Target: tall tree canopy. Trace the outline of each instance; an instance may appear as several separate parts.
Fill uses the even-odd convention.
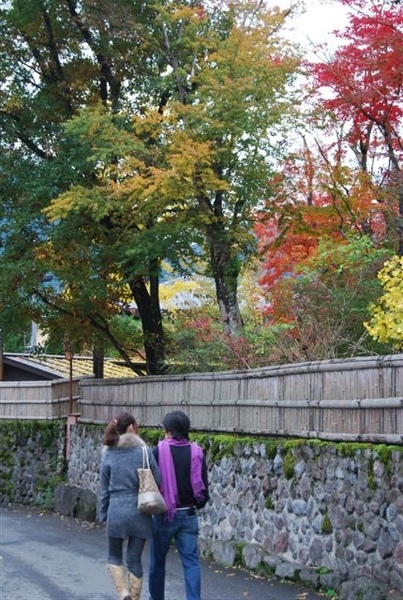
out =
[[[0,64],[2,73],[0,107],[1,148],[0,165],[1,191],[2,309],[19,305],[38,318],[46,307],[49,324],[53,326],[55,313],[66,317],[63,327],[71,320],[109,340],[134,369],[133,348],[124,348],[113,327],[112,317],[133,300],[139,309],[148,374],[164,369],[164,340],[159,295],[160,270],[165,259],[180,269],[203,257],[214,280],[223,325],[234,336],[241,326],[237,294],[238,277],[242,267],[255,248],[252,223],[279,148],[280,128],[292,111],[290,84],[299,63],[294,51],[278,34],[288,12],[267,11],[260,2],[158,1],[152,4],[128,0],[115,3],[108,0],[11,0],[0,12]],[[48,272],[53,273],[55,284],[46,283]]]

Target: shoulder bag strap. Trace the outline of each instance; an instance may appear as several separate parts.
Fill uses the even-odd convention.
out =
[[[147,446],[143,445],[145,446],[142,446],[143,458],[143,469],[148,468],[146,469],[150,469],[149,459]]]

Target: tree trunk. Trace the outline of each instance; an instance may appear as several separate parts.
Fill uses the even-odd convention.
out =
[[[96,335],[94,344],[93,349],[93,373],[95,378],[100,379],[104,378],[104,343],[100,336]]]
[[[235,283],[235,290],[234,287],[234,283],[230,278],[226,277],[217,271],[214,276],[217,300],[223,325],[223,330],[225,334],[235,337],[239,334],[243,327],[242,320],[237,299],[237,287]]]
[[[396,178],[397,182],[396,183],[398,195],[399,214],[398,215],[398,252],[399,256],[403,256],[403,171],[399,170],[396,174]]]
[[[397,198],[398,213],[396,226],[398,241],[398,246],[397,251],[399,256],[403,256],[403,172],[400,166],[399,156],[395,150],[395,144],[394,131],[389,122],[384,123],[377,123],[383,133],[385,143],[391,166],[390,172],[391,186]]]
[[[159,298],[159,281],[158,276],[154,276],[150,277],[150,292],[148,290],[143,277],[137,276],[129,282],[130,287],[139,312],[142,324],[147,375],[153,375],[162,374],[165,369],[165,347]]]
[[[236,338],[243,326],[242,320],[239,308],[237,290],[238,292],[239,261],[238,257],[231,256],[230,242],[226,238],[224,230],[220,231],[218,227],[210,227],[208,235],[210,250],[210,261],[216,288],[216,295],[223,326],[224,333]]]

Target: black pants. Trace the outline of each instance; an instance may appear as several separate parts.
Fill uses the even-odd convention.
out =
[[[134,537],[127,538],[126,561],[126,565],[128,569],[135,577],[140,578],[143,576],[142,560],[142,554],[146,540],[142,538]],[[123,565],[123,553],[125,540],[121,538],[108,537],[108,562],[112,564],[119,565]]]

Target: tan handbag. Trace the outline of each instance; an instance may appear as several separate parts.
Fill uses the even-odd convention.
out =
[[[157,485],[150,467],[147,447],[143,446],[142,448],[143,454],[143,467],[138,469],[139,488],[138,499],[138,508],[140,512],[149,515],[159,515],[165,513],[167,509],[164,499]]]

